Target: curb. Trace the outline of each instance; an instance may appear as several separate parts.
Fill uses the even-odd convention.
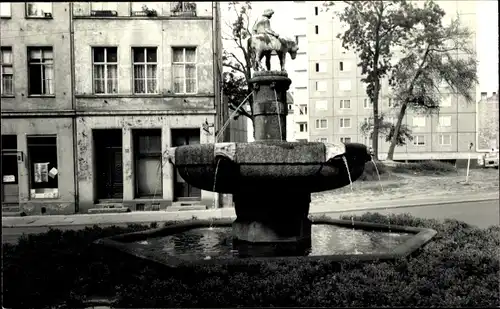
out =
[[[386,205],[374,206],[370,206],[355,208],[347,208],[331,210],[325,210],[319,209],[317,210],[311,209],[309,213],[311,215],[338,213],[355,212],[375,210],[384,210],[417,207],[421,207],[437,205],[445,205],[461,203],[482,202],[499,200],[499,197],[490,197],[478,198],[473,198],[448,201],[442,201],[422,202],[414,201],[411,203],[404,205],[384,206]],[[179,216],[172,215],[172,218],[168,219],[162,219],[160,218],[156,220],[149,218],[140,219],[136,221],[127,221],[127,217],[121,222],[104,222],[76,223],[72,221],[48,223],[42,225],[40,224],[36,225],[36,218],[26,223],[12,225],[7,223],[6,226],[2,224],[2,228],[24,228],[72,226],[83,226],[104,225],[137,224],[142,224],[155,222],[159,223],[163,222],[188,220]],[[207,219],[216,218],[235,218],[234,211],[232,211],[232,214],[220,215],[218,217],[215,211],[213,217],[208,216]],[[183,213],[188,217],[194,213],[200,214],[200,211],[187,211]],[[172,214],[179,214],[179,212],[172,212]]]

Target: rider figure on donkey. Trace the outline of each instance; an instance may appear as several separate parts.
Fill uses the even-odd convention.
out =
[[[266,34],[279,38],[279,34],[278,34],[272,30],[270,24],[270,20],[275,12],[271,9],[266,9],[263,14],[261,18],[257,21],[252,30],[254,34]]]

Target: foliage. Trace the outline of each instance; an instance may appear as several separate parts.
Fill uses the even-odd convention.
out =
[[[370,181],[374,180],[377,181],[379,180],[379,176],[386,174],[388,170],[387,169],[386,165],[384,164],[380,161],[372,161],[365,163],[365,165],[363,173],[358,179],[358,180],[365,181]]]
[[[413,173],[411,174],[420,173],[445,174],[452,172],[456,172],[457,171],[454,165],[446,162],[436,161],[431,160],[429,161],[425,161],[413,163],[399,163],[393,168],[393,172],[400,173]]]
[[[403,225],[432,228],[438,231],[437,236],[414,256],[392,262],[361,263],[354,261],[347,261],[339,264],[321,260],[312,261],[262,262],[248,258],[248,264],[236,266],[203,266],[172,269],[159,268],[154,264],[122,254],[114,250],[105,250],[90,243],[96,239],[131,231],[144,230],[147,226],[112,227],[104,228],[95,227],[77,231],[66,231],[52,230],[46,233],[25,237],[16,245],[3,244],[3,305],[7,308],[46,308],[61,304],[71,308],[79,308],[85,299],[92,296],[116,298],[115,306],[123,308],[166,307],[218,307],[255,306],[366,307],[378,306],[394,307],[496,307],[500,305],[498,290],[500,243],[500,226],[482,230],[454,220],[439,221],[415,218],[408,215],[383,216],[379,214],[366,214],[353,220],[396,225]]]
[[[224,94],[228,95],[229,99],[229,108],[234,111],[242,103],[244,98],[252,92],[248,87],[248,82],[251,77],[252,60],[245,41],[251,36],[250,25],[251,13],[252,9],[251,2],[229,2],[228,5],[229,14],[234,16],[233,22],[226,22],[223,38],[227,43],[231,42],[235,45],[235,49],[224,48],[222,58],[224,67],[231,71],[224,73],[223,80],[223,84]],[[253,120],[252,114],[247,112],[244,108],[240,108],[237,113]],[[247,102],[251,102],[252,98],[251,95]]]
[[[379,119],[379,134],[385,137],[386,142],[390,142],[395,131],[395,125],[391,122],[385,120],[383,114]],[[412,141],[413,140],[412,131],[406,124],[402,124],[399,131],[398,129],[397,145],[401,146],[405,145],[407,140]],[[373,140],[373,134],[374,128],[373,121],[371,118],[368,122],[364,121],[360,126],[361,131],[364,136],[368,136]]]
[[[408,108],[418,113],[431,113],[439,111],[439,105],[444,93],[455,93],[462,97],[469,103],[474,102],[474,95],[471,91],[477,82],[476,67],[477,63],[471,44],[471,33],[467,28],[462,27],[458,18],[451,21],[450,25],[443,25],[443,19],[445,13],[434,1],[427,1],[423,8],[415,10],[421,22],[408,36],[403,44],[401,60],[392,68],[390,83],[396,105],[400,107],[397,124],[395,130],[400,131],[402,120]],[[392,159],[397,140],[393,137],[387,159]]]
[[[346,5],[343,11],[336,14],[340,20],[347,28],[344,32],[338,35],[342,42],[342,46],[348,50],[354,50],[359,57],[358,66],[362,68],[363,82],[367,84],[366,91],[372,103],[373,109],[373,150],[375,158],[378,159],[378,140],[380,124],[378,103],[381,85],[381,79],[388,75],[392,67],[393,48],[400,45],[408,33],[419,20],[413,12],[413,6],[404,0],[397,0],[387,1],[378,0],[374,1],[343,1]],[[330,2],[325,5],[335,5],[340,2]]]

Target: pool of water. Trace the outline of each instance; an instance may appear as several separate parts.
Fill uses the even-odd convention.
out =
[[[152,238],[130,244],[138,251],[147,251],[158,256],[174,256],[183,260],[204,259],[219,259],[254,256],[309,256],[387,253],[413,236],[413,234],[401,233],[393,233],[346,228],[333,225],[319,224],[312,226],[312,236],[311,243],[292,248],[277,244],[267,245],[259,244],[255,245],[243,244],[233,241],[231,227],[196,228],[188,231],[164,237]]]

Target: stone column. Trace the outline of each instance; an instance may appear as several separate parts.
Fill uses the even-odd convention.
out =
[[[252,110],[254,117],[253,125],[254,129],[254,135],[255,141],[275,140],[276,141],[286,141],[286,117],[288,113],[288,106],[286,100],[286,93],[291,83],[286,72],[276,71],[263,71],[255,73],[253,78],[249,81],[253,88],[253,93]]]

